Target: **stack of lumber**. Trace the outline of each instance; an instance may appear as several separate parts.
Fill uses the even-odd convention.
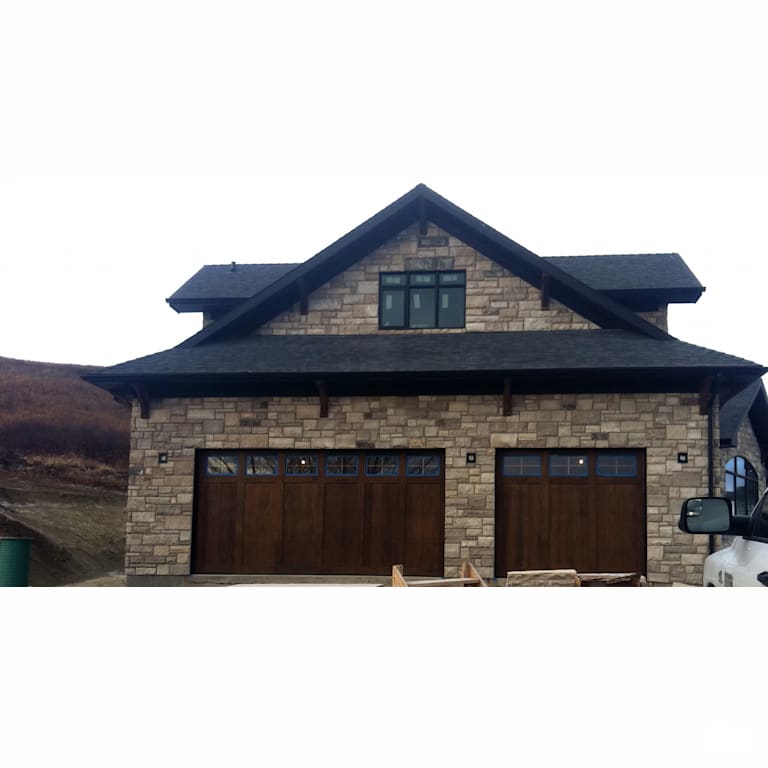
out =
[[[487,585],[471,562],[464,560],[460,570],[459,577],[455,578],[411,579],[406,579],[403,573],[403,565],[392,565],[392,587],[487,587]]]

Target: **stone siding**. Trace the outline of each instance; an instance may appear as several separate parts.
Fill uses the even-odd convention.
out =
[[[668,331],[668,309],[666,305],[653,312],[638,312],[637,315],[665,331]]]
[[[418,247],[418,226],[414,224],[309,295],[307,315],[300,314],[298,304],[259,327],[255,332],[261,335],[311,334],[446,333],[472,332],[593,329],[597,326],[554,300],[550,301],[550,309],[542,309],[540,291],[465,244],[433,225],[429,225],[427,237],[442,237],[447,239],[447,245],[440,247]],[[404,270],[466,270],[466,298],[465,329],[379,330],[379,272]]]
[[[133,408],[127,531],[126,572],[128,577],[182,577],[190,573],[195,449],[352,449],[361,447],[445,450],[445,574],[454,574],[462,558],[470,558],[486,577],[494,574],[495,454],[499,448],[629,448],[646,450],[648,579],[654,583],[699,582],[707,540],[678,532],[676,523],[682,499],[707,492],[707,418],[699,414],[697,394],[515,395],[512,415],[502,416],[502,396],[331,397],[328,417],[320,419],[318,398],[189,398],[152,401],[149,420],[141,419],[136,403]],[[465,452],[476,452],[477,464],[466,465]],[[688,451],[688,464],[677,464],[677,452]],[[168,464],[158,464],[158,452],[168,453]]]

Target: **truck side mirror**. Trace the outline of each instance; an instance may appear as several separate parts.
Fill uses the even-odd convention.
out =
[[[731,509],[729,500],[724,498],[706,497],[687,499],[683,504],[678,527],[683,531],[689,533],[706,533],[710,534],[727,533],[731,527]]]

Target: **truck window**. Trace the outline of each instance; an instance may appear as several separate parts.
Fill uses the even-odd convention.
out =
[[[764,495],[758,507],[753,514],[756,516],[754,531],[752,538],[764,541],[768,541],[768,503],[766,503],[768,495]]]

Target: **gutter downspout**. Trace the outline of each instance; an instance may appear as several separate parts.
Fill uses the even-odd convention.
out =
[[[712,388],[707,409],[708,466],[708,496],[714,496],[715,492],[714,481],[714,404],[719,395],[719,377],[716,375],[713,379],[712,384]],[[715,552],[715,538],[714,534],[709,534],[708,539],[708,551],[710,555]]]

